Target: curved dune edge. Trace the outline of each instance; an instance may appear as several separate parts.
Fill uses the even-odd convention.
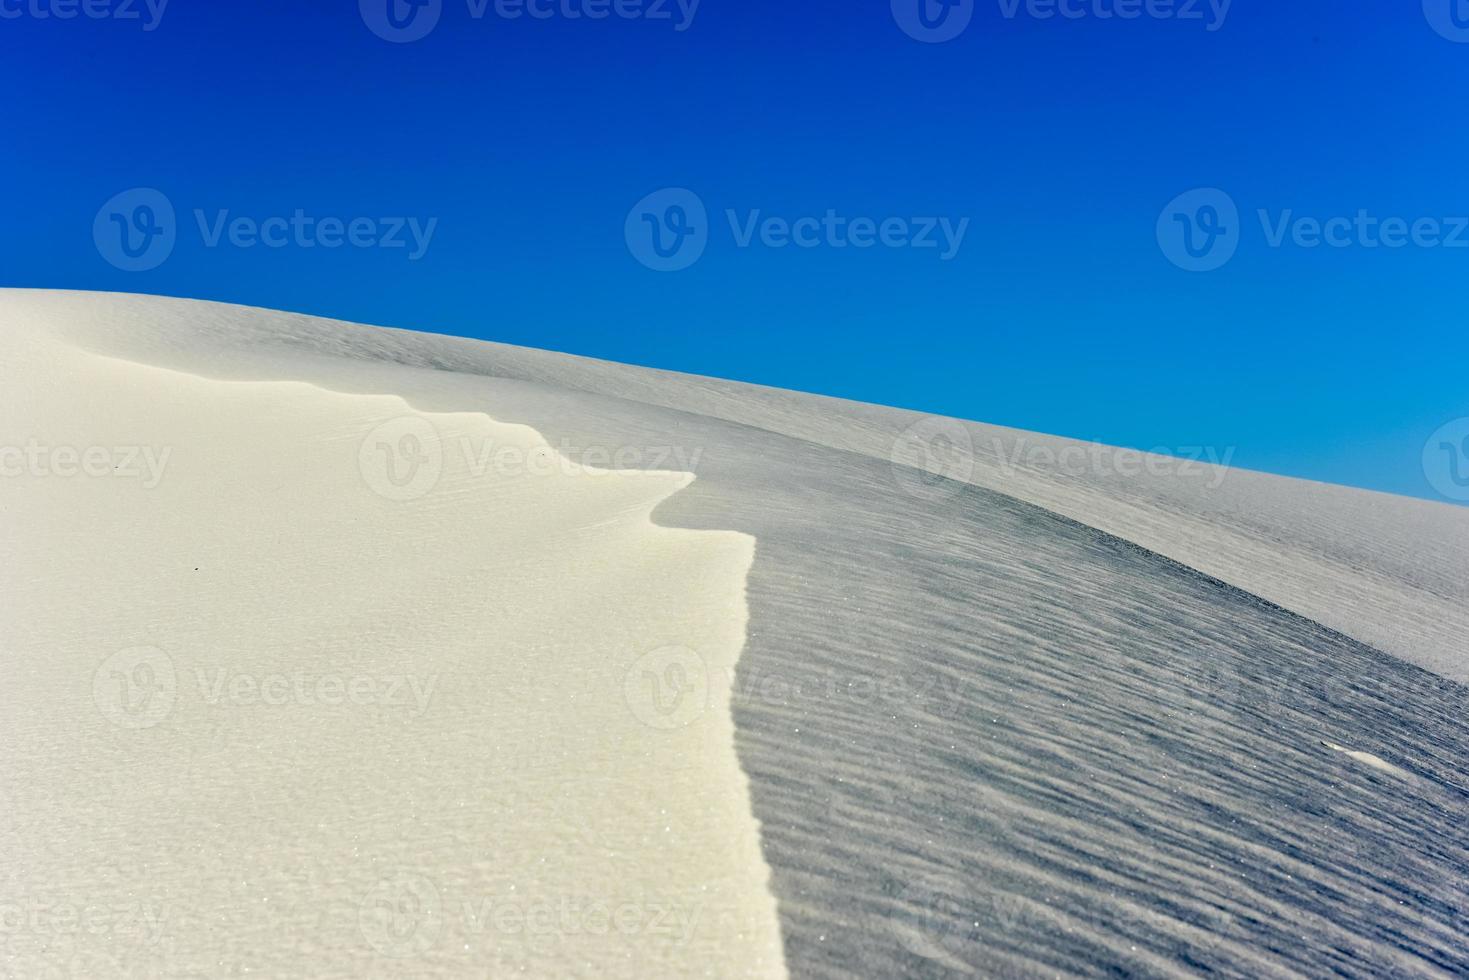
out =
[[[100,934],[28,930],[6,936],[6,962],[29,971],[142,972],[164,976],[247,971],[276,976],[455,975],[517,971],[546,976],[784,976],[776,908],[735,746],[726,679],[744,644],[753,538],[737,532],[670,529],[652,523],[652,510],[693,481],[687,472],[602,470],[569,462],[529,427],[498,423],[479,413],[421,413],[396,396],[344,394],[297,382],[220,381],[86,352],[29,331],[4,336],[3,444],[46,447],[42,463],[0,483],[7,648],[0,736],[9,746],[0,834],[8,858],[0,905],[57,910],[133,905],[135,928]],[[57,456],[57,447],[105,451],[112,472]]]
[[[571,394],[610,398],[726,422],[877,460],[899,460],[910,453],[914,434],[940,434],[957,457],[942,464],[940,475],[1011,497],[1136,544],[1414,665],[1460,683],[1469,683],[1469,662],[1463,655],[1462,638],[1469,629],[1469,509],[1196,462],[1155,458],[1146,464],[1131,450],[873,405],[473,340],[219,303],[142,295],[13,290],[3,293],[8,307],[33,316],[66,311],[70,338],[86,347],[160,363],[228,375],[288,352],[300,366],[292,370],[355,377],[370,369],[429,368],[441,373],[550,385]],[[1100,454],[1097,472],[1070,474],[1063,463],[1073,451],[1082,460]],[[119,322],[129,327],[126,351],[115,335]],[[1221,460],[1233,454],[1223,446],[1215,450]],[[1150,473],[1161,462],[1164,475]]]

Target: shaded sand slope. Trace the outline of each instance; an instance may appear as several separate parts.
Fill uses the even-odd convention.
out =
[[[1404,661],[1453,663],[1455,597],[1463,512],[1252,475],[1216,488],[1114,486],[1104,477],[1035,480],[1178,547],[1209,551],[1202,525],[1229,561],[1277,569],[1293,592],[1370,633],[1390,609],[1396,658],[1122,539],[979,485],[894,467],[872,446],[900,430],[881,410],[603,364],[234,308],[115,297],[11,293],[18,312],[66,305],[90,344],[122,354],[120,320],[141,357],[221,376],[309,377],[331,389],[394,392],[424,411],[474,411],[529,424],[572,456],[624,449],[626,467],[681,456],[699,478],[653,514],[663,526],[736,529],[755,536],[746,646],[730,684],[738,743],[779,907],[787,965],[794,976],[1308,975],[1447,976],[1468,971],[1465,688]],[[1364,498],[1389,501],[1349,530],[1332,524]],[[1410,575],[1406,544],[1427,527],[1439,537]],[[1413,625],[1392,597],[1407,596],[1433,614]],[[1406,776],[1361,762],[1340,748],[1380,759]],[[1303,499],[1346,495],[1308,515]],[[726,681],[716,664],[706,666],[711,687]],[[695,410],[700,398],[720,405],[715,416]],[[1324,566],[1336,585],[1314,592]]]
[[[754,543],[740,533],[660,529],[648,519],[655,505],[690,484],[687,473],[570,471],[532,430],[469,413],[425,415],[392,395],[342,395],[295,382],[219,382],[81,352],[30,329],[0,335],[0,446],[44,446],[50,452],[0,481],[0,653],[0,976],[519,976],[783,976],[776,912],[724,701],[680,728],[641,683],[689,657],[731,671],[745,635],[744,581]],[[104,450],[109,464],[78,475],[57,447]],[[134,478],[126,447],[142,447],[160,466]],[[423,462],[382,458],[410,444]]]

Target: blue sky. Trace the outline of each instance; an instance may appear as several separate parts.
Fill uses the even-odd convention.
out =
[[[1469,0],[1360,5],[1163,0],[965,0],[944,15],[936,0],[782,3],[748,0],[429,0],[421,10],[386,0],[235,5],[172,0],[0,0],[0,71],[8,84],[0,174],[7,187],[0,284],[160,293],[222,300],[483,338],[867,400],[1130,446],[1232,450],[1235,465],[1437,499],[1469,498],[1447,467],[1469,452],[1451,422],[1469,416],[1469,384],[1463,364],[1469,255],[1469,134],[1461,102],[1469,74]],[[168,252],[131,261],[117,250],[122,229]],[[143,237],[167,217],[133,189],[154,188],[174,214],[166,236]]]

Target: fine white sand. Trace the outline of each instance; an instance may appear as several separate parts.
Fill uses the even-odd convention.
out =
[[[0,694],[0,975],[43,976],[772,976],[784,974],[774,905],[733,737],[725,684],[745,638],[744,582],[754,543],[743,533],[661,529],[649,513],[693,478],[680,472],[610,472],[569,465],[532,430],[472,414],[422,414],[397,397],[335,394],[306,384],[221,382],[87,353],[54,339],[41,323],[0,330],[0,445],[15,447],[0,485],[0,618],[5,624]]]
[[[0,485],[0,883],[0,976],[794,975],[803,977],[1145,975],[1465,975],[1469,963],[1464,635],[1469,631],[1469,509],[1208,466],[1142,465],[1123,450],[872,406],[518,348],[211,303],[112,294],[0,291],[0,460]]]

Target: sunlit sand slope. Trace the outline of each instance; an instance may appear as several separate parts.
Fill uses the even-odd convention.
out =
[[[724,700],[712,691],[696,723],[680,724],[689,707],[658,695],[658,678],[688,662],[731,671],[745,636],[744,582],[754,542],[737,532],[666,530],[648,520],[653,507],[690,483],[687,473],[572,468],[532,431],[471,413],[423,414],[393,395],[343,395],[296,382],[219,382],[77,351],[30,329],[1,336],[0,443],[26,450],[21,470],[1,478],[0,697],[0,976],[67,976],[783,976],[776,911]]]

